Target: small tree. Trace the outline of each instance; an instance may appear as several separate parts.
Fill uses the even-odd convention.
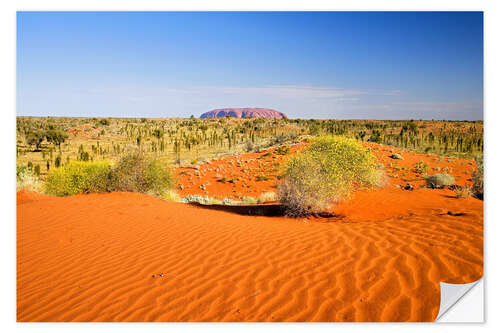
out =
[[[104,119],[100,119],[99,122],[101,125],[106,126],[110,125],[110,120],[106,118],[102,118]]]
[[[65,140],[69,137],[67,133],[63,131],[59,130],[48,130],[45,135],[47,139],[47,141],[52,143],[59,148],[59,151],[61,151],[61,144],[65,142]]]
[[[158,146],[160,146],[160,150],[163,151],[163,149],[161,143],[161,139],[162,139],[164,135],[164,131],[161,129],[155,129],[154,131],[153,129],[152,135],[157,138],[158,142]]]
[[[40,148],[40,146],[43,141],[45,137],[45,134],[41,131],[33,131],[26,134],[26,141],[28,145],[33,146],[34,144],[36,150],[38,151]]]

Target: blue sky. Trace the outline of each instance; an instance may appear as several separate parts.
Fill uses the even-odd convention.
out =
[[[19,12],[17,18],[17,115],[41,116],[182,117],[197,116],[214,108],[235,107],[269,107],[287,113],[290,118],[345,119],[483,119],[483,13],[443,12],[388,13],[380,12],[158,12]]]

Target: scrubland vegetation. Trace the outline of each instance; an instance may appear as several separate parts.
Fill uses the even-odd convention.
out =
[[[231,153],[256,151],[280,143],[284,143],[295,140],[300,136],[342,135],[361,141],[381,143],[420,152],[472,158],[483,153],[483,122],[421,121],[317,120],[252,118],[246,119],[223,118],[211,119],[133,119],[101,118],[45,118],[17,117],[17,152],[18,162],[24,164],[30,162],[34,165],[39,165],[42,178],[53,166],[65,164],[72,160],[90,161],[107,159],[114,160],[138,148],[147,155],[152,155],[170,164],[176,164],[196,162],[204,158],[217,158]]]
[[[482,155],[483,151],[483,122],[332,120],[267,119],[260,118],[172,119],[62,118],[45,118],[17,117],[17,177],[18,189],[26,189],[60,196],[94,192],[127,191],[140,192],[175,201],[230,204],[240,203],[251,204],[281,201],[287,208],[288,214],[296,216],[326,210],[331,203],[347,198],[355,188],[379,186],[385,179],[375,157],[360,143],[367,142],[379,143],[417,152],[451,157],[476,158],[478,169],[471,177],[473,184],[471,188],[455,188],[458,197],[483,197]],[[289,155],[289,144],[309,140],[310,144],[306,150],[290,158],[285,166],[273,165],[276,171],[280,169],[278,192],[267,192],[255,197],[241,197],[241,201],[215,199],[208,196],[195,195],[182,198],[172,189],[175,184],[172,170],[174,166],[196,166],[211,160],[238,153],[258,152],[274,146],[273,155]],[[429,187],[437,188],[452,185],[455,179],[444,171],[435,174],[426,163],[417,162],[411,170],[425,178]],[[391,153],[395,171],[398,161],[405,159],[399,153]],[[268,174],[257,174],[254,181],[264,182],[270,179]],[[222,177],[217,181],[234,183],[234,179]]]

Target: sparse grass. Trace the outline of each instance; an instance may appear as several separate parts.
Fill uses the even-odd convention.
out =
[[[260,203],[273,202],[278,200],[278,196],[276,192],[275,192],[265,191],[267,192],[262,192],[258,199],[258,203]]]
[[[459,186],[455,187],[454,191],[457,196],[457,198],[469,198],[473,196],[473,193],[472,188],[470,185],[466,185],[464,186]]]
[[[224,201],[211,197],[207,196],[195,195],[188,195],[181,199],[181,202],[188,203],[196,203],[208,205],[225,204],[226,199],[224,199]]]
[[[414,166],[414,169],[416,173],[423,175],[427,174],[429,167],[430,166],[422,161],[418,161]]]
[[[241,202],[242,200],[242,204],[248,204],[246,205],[256,204],[258,203],[257,199],[256,199],[253,197],[248,196],[244,196],[243,198],[242,196]]]
[[[17,190],[27,190],[36,192],[40,192],[43,186],[37,174],[31,169],[24,165],[17,165],[16,168],[16,186]]]
[[[170,189],[165,191],[160,195],[161,199],[172,202],[179,202],[181,201],[181,197],[180,196],[175,190]]]

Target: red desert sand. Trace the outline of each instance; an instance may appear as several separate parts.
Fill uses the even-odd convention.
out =
[[[423,188],[424,180],[412,171],[403,176],[389,167],[391,150],[402,154],[404,160],[397,160],[398,166],[411,166],[420,159],[434,167],[449,168],[459,184],[469,183],[474,166],[472,161],[405,152],[380,145],[370,145],[390,176],[383,188],[358,192],[334,208],[335,217],[288,218],[247,216],[179,203],[167,202],[138,193],[92,194],[58,198],[22,191],[17,193],[17,321],[433,321],[438,314],[440,301],[440,282],[467,284],[483,276],[483,202],[473,198],[457,198],[452,190]],[[210,181],[209,196],[232,194],[234,184],[214,182],[214,173],[234,173],[236,163],[228,163],[217,171],[205,170],[194,183]],[[253,190],[275,190],[271,181],[258,182],[247,179]],[[415,190],[407,191],[393,185],[411,183]],[[256,159],[255,154],[243,154],[240,159]],[[199,169],[215,168],[208,163]],[[184,195],[199,187],[191,186]],[[260,166],[267,168],[263,157]]]

